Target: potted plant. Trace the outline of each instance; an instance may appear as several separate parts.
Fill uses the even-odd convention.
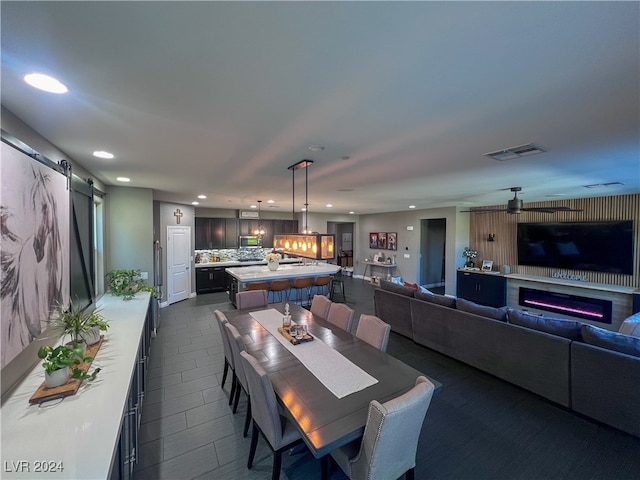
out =
[[[462,251],[462,256],[466,258],[467,259],[464,266],[468,268],[471,268],[475,266],[473,259],[477,257],[478,253],[477,251],[473,250],[468,247],[465,247],[463,253]]]
[[[279,262],[282,258],[280,254],[278,253],[271,252],[264,257],[267,262],[269,270],[273,271],[277,270],[279,266]]]
[[[100,332],[108,329],[109,325],[107,321],[101,316],[97,310],[89,311],[90,304],[83,307],[77,307],[71,302],[69,308],[65,309],[61,306],[58,307],[58,315],[53,321],[54,327],[62,331],[63,335],[69,335],[73,344],[84,342],[88,345],[92,345],[96,343],[100,340]]]
[[[60,345],[56,347],[46,346],[42,346],[38,351],[38,357],[44,360],[42,365],[45,371],[45,385],[49,388],[57,387],[66,384],[69,379],[69,369],[72,370],[71,378],[82,380],[94,380],[101,369],[95,369],[93,373],[89,374],[77,367],[82,363],[87,363],[92,361],[93,357],[85,357],[81,344],[73,344],[71,348],[65,345]]]
[[[145,280],[142,279],[140,270],[113,270],[106,275],[106,276],[111,294],[117,296],[122,296],[124,300],[128,300],[132,298],[140,291],[149,291],[153,296],[157,296],[157,291],[156,287],[147,285]]]

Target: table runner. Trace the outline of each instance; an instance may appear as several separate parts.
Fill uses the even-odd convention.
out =
[[[285,347],[330,391],[338,398],[342,398],[375,384],[379,381],[373,377],[338,352],[315,337],[313,341],[295,345],[291,344],[277,329],[282,326],[282,320],[283,314],[274,309],[250,312],[253,318]],[[340,372],[339,376],[335,372]]]

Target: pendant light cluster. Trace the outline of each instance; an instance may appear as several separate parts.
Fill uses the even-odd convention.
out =
[[[257,200],[258,204],[258,227],[253,231],[254,236],[258,237],[258,239],[262,240],[266,234],[266,230],[265,229],[261,222],[261,206],[262,200]]]
[[[274,249],[282,252],[300,257],[318,260],[326,260],[334,258],[334,235],[314,233],[308,225],[308,214],[309,210],[308,191],[308,167],[313,164],[313,160],[302,160],[287,168],[292,171],[292,181],[293,185],[292,190],[293,197],[292,208],[293,219],[295,220],[295,171],[304,168],[305,170],[305,195],[304,224],[299,233],[279,234],[274,234]]]

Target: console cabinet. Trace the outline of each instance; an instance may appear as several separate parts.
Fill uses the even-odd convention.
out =
[[[507,293],[506,278],[500,275],[494,274],[471,271],[459,270],[457,273],[457,297],[465,299],[483,305],[494,307],[501,307],[506,305]]]

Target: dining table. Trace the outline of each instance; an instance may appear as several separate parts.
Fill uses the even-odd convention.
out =
[[[288,304],[284,302],[260,308],[224,311],[228,321],[237,328],[243,339],[246,351],[256,358],[268,374],[277,397],[301,433],[304,442],[315,457],[322,460],[322,477],[326,478],[328,470],[328,453],[363,436],[369,404],[374,399],[382,403],[405,393],[414,387],[417,377],[423,375],[435,385],[434,396],[442,390],[442,384],[424,372],[419,371],[305,309],[295,304]],[[328,363],[337,356],[345,363],[342,367],[331,370],[330,379],[340,387],[340,378],[346,376],[347,384],[352,384],[350,376],[354,369],[360,371],[362,384],[355,382],[354,392],[336,390],[335,385],[329,388],[299,359],[304,357],[303,350],[314,342],[323,342],[330,350],[315,350],[320,358],[318,364]],[[286,304],[293,324],[306,324],[313,341],[291,345],[289,340],[274,328],[267,328],[259,320],[263,318],[280,319],[284,316]]]

